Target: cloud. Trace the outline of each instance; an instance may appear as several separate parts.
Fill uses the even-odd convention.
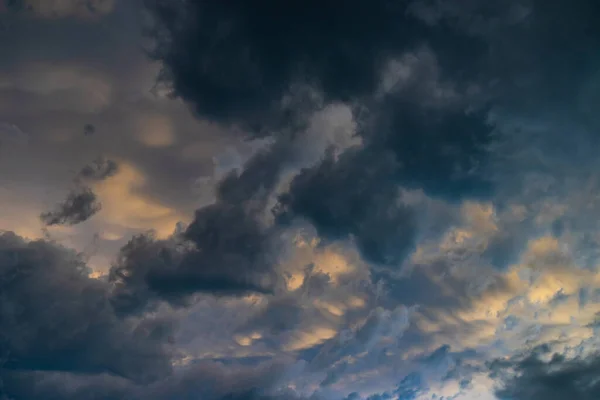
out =
[[[0,295],[2,299],[0,337],[3,363],[0,371],[7,386],[5,375],[12,376],[36,371],[86,373],[90,374],[104,373],[141,381],[146,381],[161,378],[170,372],[169,356],[160,337],[153,337],[150,331],[139,330],[151,320],[125,321],[116,317],[109,302],[109,287],[105,282],[90,278],[88,269],[77,254],[59,246],[42,240],[29,242],[9,232],[0,235]]]
[[[418,233],[417,210],[402,199],[402,188],[421,189],[425,194],[453,201],[467,197],[489,196],[491,189],[483,171],[477,171],[484,164],[487,153],[486,146],[492,141],[491,130],[483,115],[468,115],[460,109],[439,111],[417,105],[399,104],[394,99],[391,104],[399,106],[396,112],[383,112],[383,120],[363,126],[360,133],[364,142],[363,146],[351,148],[337,158],[330,152],[319,165],[303,169],[292,181],[288,192],[281,195],[276,211],[281,222],[301,216],[313,223],[321,235],[330,239],[353,238],[366,259],[377,264],[399,266],[415,244]]]
[[[189,102],[200,116],[216,121],[237,124],[257,130],[277,126],[290,120],[285,116],[298,111],[281,104],[285,96],[296,85],[308,84],[323,93],[325,102],[346,101],[372,93],[378,88],[381,71],[394,56],[400,56],[403,52],[426,42],[436,51],[443,50],[442,65],[451,58],[454,64],[468,65],[450,52],[456,49],[458,34],[434,28],[424,29],[423,23],[407,14],[404,4],[377,0],[367,3],[356,0],[343,7],[332,1],[324,3],[302,2],[292,6],[274,5],[267,2],[249,6],[242,3],[228,6],[190,2],[177,3],[161,0],[154,0],[146,3],[156,22],[153,37],[157,41],[154,56],[164,62],[163,79],[171,85],[174,94]],[[464,35],[461,45],[470,44],[469,38]]]
[[[144,145],[151,148],[157,148],[168,147],[174,144],[176,140],[173,124],[169,118],[163,115],[146,115],[148,116],[139,117],[137,121],[136,120],[135,136],[138,141]]]
[[[75,225],[84,222],[89,219],[101,210],[102,206],[96,195],[89,184],[100,182],[116,174],[118,170],[118,165],[115,161],[101,157],[99,157],[91,163],[82,168],[74,179],[75,184],[75,188],[71,190],[64,201],[54,208],[54,210],[42,213],[40,216],[41,221],[47,226],[60,225]]]
[[[91,163],[82,168],[79,173],[78,177],[86,181],[90,182],[101,181],[106,179],[116,174],[119,168],[118,163],[113,160],[108,159],[103,157],[99,157]]]
[[[367,316],[363,323],[353,329],[348,329],[341,332],[335,339],[328,342],[312,362],[316,366],[323,368],[334,367],[339,362],[347,358],[360,357],[368,355],[372,352],[379,352],[382,346],[391,346],[400,339],[410,324],[409,319],[413,310],[407,308],[403,306],[399,306],[392,310],[386,310],[380,307],[373,309]],[[332,383],[331,375],[325,382]]]
[[[52,243],[41,240],[28,242],[9,232],[0,235],[0,321],[0,382],[1,394],[14,398],[107,399],[152,399],[177,398],[193,393],[207,399],[239,398],[282,399],[296,398],[295,394],[284,390],[293,368],[289,363],[269,363],[245,367],[208,362],[198,363],[182,370],[173,371],[171,365],[175,354],[169,350],[169,321],[153,315],[123,319],[116,315],[110,301],[112,294],[109,282],[89,277],[89,270],[78,254]]]
[[[0,91],[5,91],[14,97],[18,97],[25,101],[38,106],[41,110],[58,111],[71,110],[91,114],[105,110],[111,103],[114,93],[112,82],[104,75],[95,70],[77,63],[30,62],[13,69],[6,69],[0,73]]]
[[[33,373],[16,376],[5,386],[8,394],[20,399],[39,398],[54,398],[68,400],[92,399],[125,400],[162,400],[168,398],[186,398],[191,396],[209,400],[301,400],[306,398],[285,386],[290,365],[283,362],[269,362],[253,367],[235,365],[225,366],[218,363],[205,362],[199,363],[159,381],[146,385],[139,385],[129,381],[105,375],[99,375]],[[310,397],[319,400],[318,396]]]
[[[516,398],[544,393],[545,376],[595,364],[595,354],[533,362],[511,357],[517,349],[556,340],[568,346],[594,347],[598,328],[599,296],[597,213],[597,116],[593,113],[598,85],[598,31],[592,2],[513,0],[501,6],[474,1],[350,1],[342,7],[329,1],[290,4],[228,2],[150,0],[146,2],[158,27],[156,56],[165,69],[160,79],[195,112],[202,125],[185,127],[164,99],[141,99],[140,119],[131,122],[136,131],[112,141],[110,118],[123,116],[121,97],[128,89],[110,84],[98,71],[69,63],[17,66],[0,77],[0,86],[7,97],[35,101],[34,106],[66,122],[65,108],[80,114],[76,128],[92,122],[102,134],[64,140],[62,146],[77,155],[79,146],[110,146],[112,159],[98,159],[78,172],[76,179],[103,203],[102,221],[81,228],[103,227],[115,250],[128,232],[136,234],[115,258],[109,276],[87,282],[103,294],[93,298],[111,318],[87,312],[94,320],[109,319],[124,338],[104,345],[112,336],[99,327],[84,343],[102,343],[111,362],[79,343],[79,328],[67,329],[79,351],[57,369],[39,367],[61,359],[42,347],[62,341],[23,339],[38,355],[10,359],[12,369],[1,369],[14,398],[202,398],[207,400],[322,398],[377,399],[460,398],[478,390],[485,359],[503,357],[517,374],[498,380],[505,385],[497,392]],[[158,380],[148,385],[140,361],[127,351],[144,342],[176,371],[161,370]],[[193,207],[177,189],[214,167],[213,177],[203,179],[212,195],[193,215],[185,215]],[[186,329],[173,335],[178,352],[169,358],[159,317],[165,311]],[[186,137],[187,127],[192,135],[211,131],[234,150],[222,153],[204,137]],[[238,144],[240,134],[270,134],[270,138]],[[62,323],[80,314],[70,309],[54,317]],[[62,295],[58,284],[45,291],[45,299]],[[36,130],[11,115],[10,119],[34,135]],[[24,354],[17,339],[9,344]],[[45,309],[35,314],[45,323]]]
[[[285,151],[279,152],[277,148],[268,148],[249,160],[242,172],[231,171],[220,183],[217,190],[216,202],[197,210],[194,218],[179,238],[186,250],[181,252],[166,241],[157,242],[147,237],[139,237],[133,240],[124,249],[117,264],[111,269],[111,275],[118,284],[120,298],[141,297],[142,301],[138,306],[143,307],[148,294],[177,303],[195,292],[202,292],[230,294],[241,294],[251,292],[272,292],[278,280],[275,271],[275,258],[271,253],[271,240],[277,228],[266,225],[263,217],[270,193],[278,181],[280,166],[284,159]]]
[[[401,203],[399,190],[394,184],[390,176],[394,166],[394,158],[365,154],[359,150],[345,153],[336,161],[331,153],[320,165],[302,171],[291,183],[289,193],[285,193],[280,196],[277,213],[280,220],[288,220],[298,216],[303,216],[316,226],[319,235],[333,239],[355,238],[358,247],[367,259],[376,263],[387,264],[398,264],[414,244],[415,228],[414,216],[409,208]],[[369,168],[364,167],[367,162],[371,164]]]
[[[555,400],[569,398],[575,398],[584,400],[597,398],[600,394],[600,385],[597,378],[600,367],[600,357],[596,354],[589,355],[572,358],[559,353],[553,353],[550,346],[540,346],[535,350],[520,356],[516,356],[507,360],[497,360],[491,364],[492,376],[501,378],[499,387],[496,391],[496,395],[499,399],[530,400]]]
[[[9,147],[13,145],[22,145],[27,144],[29,139],[28,135],[24,132],[16,125],[4,122],[0,122],[0,148]]]
[[[112,12],[116,4],[116,0],[6,0],[8,9],[14,11],[23,11],[30,12],[39,17],[46,18],[62,18],[69,17],[88,18]]]
[[[82,186],[71,191],[63,202],[56,206],[54,210],[42,213],[40,216],[41,221],[47,226],[60,225],[75,225],[84,222],[101,210],[101,204],[97,199],[97,195],[88,187]]]
[[[110,163],[100,162],[100,170],[112,172],[101,181],[89,182],[102,204],[104,221],[114,226],[132,229],[144,232],[150,230],[154,230],[159,238],[165,238],[172,234],[178,222],[189,219],[179,211],[160,202],[153,196],[146,194],[144,190],[149,182],[149,177],[131,162],[120,160],[116,172],[110,167]]]

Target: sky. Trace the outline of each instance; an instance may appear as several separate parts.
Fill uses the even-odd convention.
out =
[[[600,180],[600,24],[600,3],[594,0],[301,0],[0,0],[0,400],[555,400],[600,398]]]

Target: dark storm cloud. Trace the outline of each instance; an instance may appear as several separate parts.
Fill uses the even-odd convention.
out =
[[[443,63],[453,67],[453,74],[459,76],[474,64],[469,61],[482,50],[475,39],[441,26],[428,27],[419,20],[407,14],[405,2],[352,0],[341,5],[335,1],[308,1],[285,3],[262,0],[257,2],[237,1],[226,3],[188,0],[180,2],[165,0],[147,0],[146,4],[156,22],[151,36],[157,41],[154,57],[164,62],[163,79],[172,86],[174,94],[189,102],[200,116],[221,122],[239,124],[255,130],[276,126],[295,110],[282,108],[282,99],[294,84],[309,84],[323,92],[326,101],[347,100],[374,93],[380,82],[380,74],[389,59],[425,42],[437,52]]]
[[[186,398],[190,396],[213,400],[230,399],[282,400],[302,398],[291,391],[278,389],[278,382],[294,373],[289,364],[276,364],[269,362],[250,366],[201,363],[171,374],[170,356],[165,347],[167,336],[164,322],[146,317],[141,320],[120,319],[116,316],[109,301],[111,293],[105,281],[89,278],[87,268],[75,253],[51,243],[43,241],[27,242],[12,233],[3,233],[0,237],[0,393],[11,399],[104,400]]]
[[[450,201],[460,200],[466,197],[473,198],[487,198],[494,191],[487,174],[489,156],[491,147],[497,140],[494,134],[494,127],[488,119],[486,109],[467,112],[462,106],[453,106],[441,109],[418,105],[399,97],[391,96],[378,112],[378,119],[367,135],[371,136],[371,147],[379,152],[390,151],[394,156],[399,166],[394,174],[397,182],[405,187],[421,189],[428,195],[443,198]]]
[[[88,278],[88,268],[75,253],[52,243],[41,241],[28,242],[9,232],[0,234],[0,347],[2,363],[0,367],[5,386],[10,376],[36,371],[57,372],[70,372],[86,374],[105,373],[143,382],[163,377],[170,372],[169,358],[163,346],[162,338],[147,334],[153,329],[143,329],[147,324],[139,324],[117,318],[108,300],[109,286],[104,281]]]
[[[101,205],[92,189],[86,186],[79,186],[69,193],[64,201],[56,206],[54,210],[42,213],[40,216],[41,221],[47,226],[58,225],[75,225],[84,222],[101,210]]]
[[[313,223],[322,236],[332,239],[353,237],[365,258],[378,264],[399,265],[413,246],[417,232],[414,211],[402,204],[398,192],[399,186],[423,188],[427,193],[453,199],[490,194],[491,188],[482,171],[492,138],[485,112],[466,114],[462,97],[446,109],[426,96],[437,96],[437,80],[449,78],[460,93],[466,81],[464,72],[476,65],[475,58],[482,56],[479,38],[444,26],[431,27],[407,13],[404,3],[354,1],[341,7],[335,2],[303,2],[281,5],[266,1],[250,5],[240,1],[229,4],[196,1],[172,2],[154,0],[146,2],[157,22],[157,56],[165,65],[165,79],[173,85],[174,94],[191,104],[202,117],[252,128],[296,119],[281,108],[283,98],[297,82],[316,86],[327,101],[361,99],[372,119],[360,132],[366,147],[339,158],[329,155],[320,165],[304,170],[292,182],[290,193],[282,196],[276,211],[281,222],[302,216]],[[411,78],[409,88],[397,89],[376,99],[376,92],[381,91],[382,75],[391,60],[401,59],[407,52],[427,68],[426,79]],[[426,45],[428,52],[414,52]],[[424,68],[412,68],[417,75]]]
[[[123,312],[133,312],[143,309],[147,303],[157,299],[167,300],[174,304],[184,302],[189,295],[198,292],[218,294],[246,294],[250,292],[268,293],[274,290],[277,280],[274,257],[271,246],[275,227],[268,227],[263,220],[270,195],[278,180],[281,164],[287,152],[276,146],[259,153],[248,162],[241,174],[233,171],[222,180],[217,189],[216,202],[196,211],[195,218],[180,236],[169,241],[156,241],[144,236],[134,238],[122,251],[119,262],[111,268],[111,279],[116,285],[115,302]]]
[[[563,355],[553,354],[549,360],[542,360],[541,355],[549,356],[551,352],[549,346],[541,346],[523,357],[517,357],[507,360],[496,361],[491,364],[492,376],[501,379],[501,387],[496,391],[496,395],[499,399],[522,400],[547,400],[572,399],[590,400],[600,398],[600,383],[598,379],[600,372],[600,356],[597,354],[570,359],[566,359]]]
[[[491,127],[483,114],[467,114],[462,109],[438,110],[396,101],[390,102],[397,107],[395,113],[389,108],[389,114],[363,130],[364,147],[349,150],[337,159],[330,153],[319,165],[305,169],[291,182],[289,193],[282,195],[276,211],[282,221],[295,217],[304,217],[314,224],[320,235],[333,239],[353,238],[366,259],[375,263],[387,265],[399,265],[414,245],[418,231],[416,209],[404,203],[399,190],[401,187],[422,189],[427,194],[453,201],[469,197],[489,196],[491,188],[484,171],[488,146],[493,140]]]
[[[303,216],[315,225],[319,235],[333,239],[343,239],[351,235],[356,241],[358,248],[369,261],[384,264],[396,264],[400,262],[413,245],[416,231],[414,216],[411,209],[400,203],[400,195],[392,175],[395,168],[395,161],[391,155],[379,154],[372,155],[361,150],[344,153],[337,162],[331,152],[321,164],[302,171],[292,182],[289,193],[281,195],[276,213],[281,221],[298,216]]]
[[[569,105],[569,112],[575,112],[581,105],[577,101],[584,84],[598,69],[600,59],[596,51],[600,38],[600,29],[596,21],[600,13],[598,1],[584,0],[573,3],[566,0],[514,0],[501,4],[473,1],[449,1],[413,0],[409,8],[412,14],[426,22],[430,26],[447,25],[455,29],[485,40],[488,49],[483,72],[496,81],[491,93],[502,95],[502,105],[510,108],[514,111],[540,111],[540,106],[553,107],[544,111],[564,112],[563,107]]]

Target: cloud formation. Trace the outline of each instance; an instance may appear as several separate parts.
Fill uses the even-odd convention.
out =
[[[196,211],[194,219],[174,242],[157,242],[145,236],[135,238],[123,249],[119,261],[111,270],[111,279],[118,283],[121,298],[135,299],[143,307],[149,294],[177,303],[195,292],[241,294],[252,292],[267,293],[273,291],[277,282],[275,271],[275,256],[269,254],[270,238],[276,228],[268,226],[263,219],[270,193],[278,181],[279,171],[284,154],[270,148],[252,158],[241,173],[231,171],[218,185],[216,202]]]
[[[89,219],[101,210],[102,206],[95,193],[88,184],[100,182],[116,174],[118,170],[118,165],[115,161],[101,157],[99,157],[91,163],[82,168],[74,179],[75,187],[69,193],[64,201],[56,206],[54,210],[42,213],[40,216],[41,221],[47,226],[60,225],[72,226],[84,222]]]
[[[550,346],[542,346],[527,354],[508,360],[499,360],[494,362],[491,367],[494,374],[505,377],[501,387],[495,392],[499,399],[513,399],[517,400],[526,399],[536,400],[543,399],[551,400],[568,398],[587,399],[593,399],[600,395],[600,389],[597,378],[600,359],[597,354],[568,358],[561,354],[552,352]]]
[[[348,101],[371,93],[379,86],[380,74],[389,57],[400,56],[405,50],[418,45],[425,39],[437,48],[452,47],[456,32],[425,28],[416,20],[407,16],[404,5],[400,2],[377,1],[371,2],[353,1],[343,8],[334,2],[317,3],[303,2],[293,5],[275,5],[267,1],[251,5],[241,1],[226,5],[189,1],[181,3],[154,0],[146,2],[156,22],[154,37],[157,41],[154,56],[164,62],[163,76],[173,88],[173,93],[189,102],[199,115],[220,122],[235,123],[254,130],[268,129],[290,120],[285,116],[298,111],[282,105],[282,100],[295,85],[313,85],[324,94],[326,101]]]
[[[47,226],[60,225],[73,225],[81,223],[87,220],[101,210],[101,204],[99,203],[95,194],[89,187],[83,186],[72,190],[63,202],[57,205],[54,210],[42,213],[40,216],[41,221]]]
[[[20,193],[39,193],[66,180],[65,171],[76,171],[71,195],[41,219],[61,233],[54,240],[28,241],[8,232],[0,235],[0,370],[4,392],[17,399],[149,399],[358,400],[596,398],[600,297],[597,154],[599,58],[598,3],[591,0],[511,0],[503,4],[448,0],[316,2],[146,0],[143,11],[134,2],[108,2],[99,24],[10,14],[32,42],[31,49],[13,53],[15,60],[0,60],[0,108],[7,114],[0,141],[18,134],[16,126],[29,133],[29,145],[0,152],[0,200],[16,203]],[[149,12],[153,67],[128,58],[143,36],[134,22],[141,12]],[[150,77],[162,66],[158,80],[172,96],[152,95],[132,84]],[[53,16],[81,16],[85,1],[67,7]],[[104,269],[96,267],[96,246],[104,246]],[[25,227],[2,214],[0,228]],[[98,152],[111,155],[79,168]],[[58,245],[59,241],[83,252],[79,255]],[[36,16],[51,16],[39,7]]]
[[[169,357],[162,343],[166,338],[152,336],[152,320],[128,321],[117,318],[108,300],[110,293],[107,283],[89,277],[89,269],[81,260],[79,255],[58,245],[43,241],[29,242],[11,233],[3,233],[0,237],[0,258],[2,310],[0,314],[1,325],[0,334],[2,353],[2,375],[18,376],[40,371],[89,374],[106,373],[141,381],[158,379],[170,371]]]

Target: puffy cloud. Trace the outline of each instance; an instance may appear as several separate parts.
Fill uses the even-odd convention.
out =
[[[425,193],[450,199],[489,194],[489,185],[477,169],[477,160],[484,160],[486,144],[491,140],[491,130],[481,115],[467,115],[462,111],[437,111],[406,105],[386,118],[387,122],[365,127],[362,133],[365,144],[360,147],[351,148],[339,157],[329,154],[319,165],[303,169],[291,182],[289,192],[280,195],[278,212],[283,221],[296,216],[306,218],[315,225],[321,235],[333,239],[352,237],[365,257],[374,263],[399,266],[414,245],[417,234],[416,210],[402,199],[401,186],[423,189]]]
[[[40,241],[29,242],[11,233],[3,233],[0,237],[0,280],[2,304],[0,310],[0,336],[3,362],[1,373],[9,377],[36,371],[86,373],[105,373],[141,381],[146,381],[161,378],[170,372],[169,355],[161,337],[152,335],[152,329],[143,329],[144,319],[137,322],[118,319],[109,302],[109,285],[105,282],[90,278],[88,269],[77,254],[50,242]]]
[[[419,20],[408,15],[403,3],[353,1],[343,7],[332,1],[324,3],[302,2],[292,6],[275,5],[269,2],[260,2],[251,6],[240,2],[226,6],[188,1],[177,3],[160,0],[154,0],[147,3],[155,20],[156,58],[164,62],[163,78],[172,86],[174,94],[189,102],[201,116],[217,121],[238,124],[258,130],[282,125],[297,110],[281,103],[287,93],[299,84],[315,85],[323,94],[326,102],[339,100],[344,101],[370,94],[379,87],[380,73],[391,57],[398,56],[406,50],[426,42],[433,47],[434,52],[441,48],[447,54],[456,49],[458,34],[441,29],[425,29]],[[455,54],[442,57],[442,64]],[[471,43],[464,34],[462,44]],[[454,64],[464,62],[454,57]]]
[[[508,398],[517,400],[526,399],[536,400],[541,399],[551,400],[569,398],[575,398],[584,400],[597,398],[600,394],[600,388],[597,377],[600,366],[600,359],[597,354],[574,357],[552,352],[552,346],[541,346],[523,355],[513,357],[507,360],[497,360],[491,364],[492,375],[501,379],[500,386],[496,391],[496,395],[501,399]]]
[[[125,134],[117,141],[118,169],[108,160],[98,160],[77,175],[102,200],[107,230],[155,229],[157,233],[134,236],[115,260],[107,281],[96,281],[111,319],[164,346],[161,330],[145,320],[166,310],[186,328],[173,336],[181,352],[171,360],[179,371],[148,386],[131,382],[128,368],[117,378],[111,366],[97,366],[104,358],[88,349],[99,361],[89,366],[73,355],[72,367],[48,371],[2,370],[16,398],[141,398],[272,399],[301,397],[394,399],[457,398],[481,389],[491,398],[490,381],[481,378],[485,359],[509,356],[517,349],[555,340],[569,346],[594,347],[599,298],[596,170],[597,118],[593,113],[598,77],[596,4],[591,2],[515,0],[502,5],[470,1],[349,2],[342,7],[332,2],[303,1],[295,5],[259,3],[151,0],[146,3],[155,21],[156,57],[165,66],[161,79],[205,121],[189,131],[211,131],[235,150],[213,158],[216,147],[203,138],[188,138],[162,98],[140,112],[133,138]],[[87,115],[76,126],[92,121],[104,134],[78,138],[94,145],[111,132],[95,112],[110,110],[123,92],[96,71],[64,64],[32,64],[27,68],[15,68],[0,77],[1,90],[18,98],[43,101],[44,111],[70,108]],[[518,371],[497,394],[516,397],[545,395],[546,376],[562,378],[561,372],[594,365],[596,356],[580,356],[536,363],[509,357],[509,367]],[[204,188],[212,194],[190,219],[179,207],[185,200],[153,182],[154,175],[168,177],[170,188],[199,175],[204,165],[215,169]],[[273,134],[262,141],[238,145],[239,134]],[[563,395],[584,397],[588,394],[565,384]],[[129,142],[146,162],[127,155]],[[596,395],[593,383],[584,372],[581,379]],[[33,363],[34,357],[9,362]]]
[[[185,250],[181,252],[173,249],[167,242],[158,242],[142,237],[134,239],[123,250],[119,263],[113,267],[111,274],[123,291],[121,296],[137,298],[142,290],[176,302],[198,291],[224,293],[271,292],[278,280],[274,269],[274,256],[269,254],[270,240],[276,228],[265,224],[262,217],[270,192],[278,181],[280,166],[285,153],[269,149],[251,159],[241,173],[232,172],[219,183],[216,202],[197,210],[194,219],[181,235]]]

